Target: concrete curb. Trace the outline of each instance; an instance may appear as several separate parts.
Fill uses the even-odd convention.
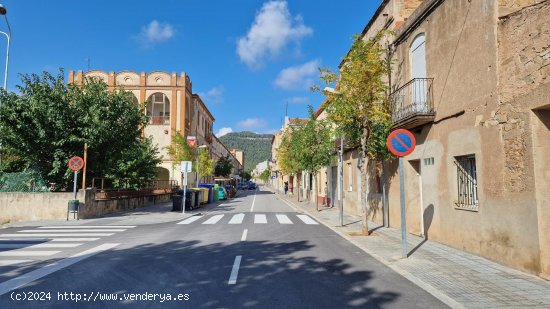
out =
[[[317,219],[316,215],[312,214],[310,211],[303,209],[299,206],[294,204],[294,202],[283,197],[279,196],[280,201],[281,200],[298,212],[304,213],[314,218],[319,222],[339,235],[360,249],[405,278],[411,282],[424,290],[450,307],[457,309],[463,309],[467,308],[461,304],[431,285],[418,278],[412,274],[389,262],[380,255],[361,244],[353,238],[341,232],[334,227],[322,221]],[[273,191],[276,195],[281,195]]]

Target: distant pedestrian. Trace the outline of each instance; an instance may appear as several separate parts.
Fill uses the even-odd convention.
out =
[[[284,182],[284,190],[286,196],[289,188],[288,183],[288,182]]]

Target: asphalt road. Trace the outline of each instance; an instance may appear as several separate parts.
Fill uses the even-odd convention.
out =
[[[214,209],[189,218],[169,222],[137,225],[121,225],[111,219],[95,220],[90,224],[73,227],[36,226],[0,229],[0,308],[275,308],[442,308],[446,306],[435,298],[371,257],[326,227],[307,216],[296,212],[270,192],[258,190],[246,192]]]

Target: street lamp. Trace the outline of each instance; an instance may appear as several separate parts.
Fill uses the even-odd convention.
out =
[[[339,204],[339,212],[340,226],[344,227],[343,220],[343,147],[344,135],[342,134],[340,138],[339,162],[338,170],[339,178],[339,193],[340,197]],[[330,87],[325,87],[323,90],[324,93],[338,94],[338,93],[334,88]]]
[[[199,182],[199,171],[200,157],[200,153],[199,149],[203,149],[209,147],[206,145],[201,145],[196,148],[197,150],[197,157],[196,174],[196,184],[198,188]]]
[[[0,6],[0,15],[4,15],[8,29],[8,33],[1,31],[0,32],[0,33],[6,36],[7,38],[7,48],[6,55],[5,74],[3,86],[4,90],[7,90],[7,81],[8,73],[9,53],[11,32],[11,30],[7,17],[7,9],[1,3]]]

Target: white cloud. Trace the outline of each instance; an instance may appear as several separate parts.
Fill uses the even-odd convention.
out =
[[[221,103],[224,101],[223,95],[225,91],[225,87],[220,85],[209,90],[205,93],[199,93],[199,96],[202,98],[204,102]]]
[[[220,129],[219,129],[217,133],[216,134],[215,133],[216,137],[220,137],[232,132],[233,132],[232,128],[230,127],[224,127]]]
[[[289,98],[285,101],[291,104],[304,104],[310,101],[308,97],[292,97],[290,98]]]
[[[175,35],[175,31],[171,25],[167,23],[160,23],[156,20],[152,20],[146,27],[142,27],[140,34],[135,38],[145,47],[150,47],[156,44],[164,42],[170,39]]]
[[[314,84],[314,76],[318,74],[319,60],[313,60],[302,65],[290,67],[282,70],[278,75],[274,83],[278,87],[286,90],[308,88]]]
[[[238,127],[245,129],[251,129],[258,128],[262,128],[267,126],[267,121],[266,123],[265,119],[257,118],[248,118],[237,123]]]
[[[300,39],[313,33],[313,29],[304,25],[302,17],[299,15],[292,17],[288,9],[287,1],[269,1],[263,5],[260,11],[256,15],[254,22],[251,27],[246,36],[240,38],[237,43],[237,52],[242,62],[252,68],[258,68],[262,66],[265,57],[276,57],[290,42],[299,43]]]

